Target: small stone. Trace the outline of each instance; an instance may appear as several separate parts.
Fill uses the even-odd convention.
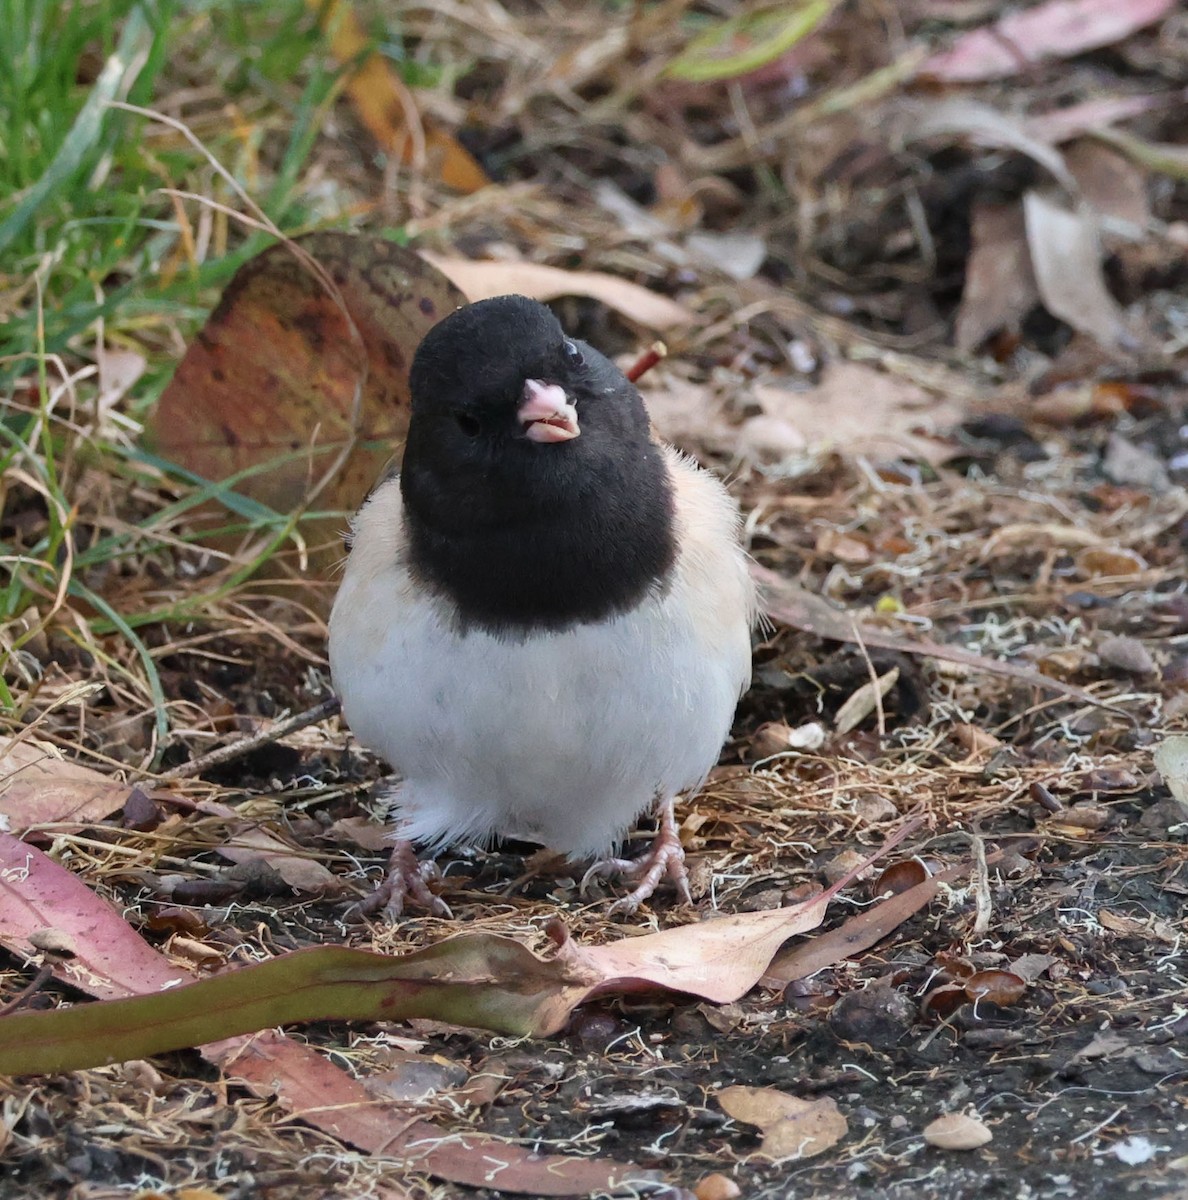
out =
[[[713,1173],[703,1178],[694,1188],[694,1194],[698,1200],[734,1200],[742,1194],[739,1186],[728,1177],[720,1173]]]
[[[874,984],[862,990],[849,993],[841,998],[829,1013],[829,1023],[835,1034],[844,1041],[869,1045],[877,1049],[890,1049],[897,1045],[910,1030],[916,1015],[915,1006],[910,999],[885,984]]]
[[[992,1140],[992,1132],[979,1120],[964,1114],[951,1113],[940,1117],[931,1122],[923,1131],[923,1137],[928,1144],[942,1149],[955,1150],[971,1150],[987,1144]]]

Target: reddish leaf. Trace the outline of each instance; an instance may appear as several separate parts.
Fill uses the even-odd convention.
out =
[[[0,741],[0,817],[7,832],[18,833],[34,825],[63,823],[86,824],[100,820],[121,808],[129,796],[130,787],[85,766],[63,758],[53,745],[29,737]]]
[[[541,1155],[481,1134],[446,1133],[426,1121],[409,1122],[403,1112],[377,1104],[362,1083],[333,1065],[312,1048],[270,1031],[251,1037],[230,1038],[203,1046],[203,1056],[261,1096],[275,1096],[280,1105],[306,1122],[363,1149],[397,1158],[405,1156],[418,1170],[460,1183],[540,1196],[579,1195],[657,1179],[654,1173],[608,1159]],[[47,927],[66,932],[76,957],[54,963],[54,976],[94,996],[128,996],[140,991],[156,993],[192,978],[146,944],[112,907],[49,857],[5,834],[0,834],[0,943],[23,957]],[[39,1014],[15,1013],[0,1019],[0,1039],[20,1030],[22,1021]],[[89,1024],[89,1013],[112,1011],[107,1005],[93,1005],[67,1010],[61,1015],[83,1014],[83,1025]],[[100,1026],[93,1034],[100,1041],[106,1034]]]
[[[240,471],[270,463],[271,468],[237,482],[235,489],[281,513],[298,508],[352,437],[358,440],[347,462],[319,500],[319,506],[352,510],[367,493],[407,428],[409,398],[407,376],[413,353],[426,332],[442,317],[466,301],[461,292],[419,256],[385,239],[325,231],[297,239],[296,246],[323,267],[332,286],[286,244],[276,244],[246,263],[235,275],[200,334],[195,338],[155,409],[150,434],[160,453],[208,480],[221,481]]]
[[[953,46],[927,60],[920,70],[923,76],[947,82],[971,82],[1010,77],[1020,73],[1039,61],[1069,57],[1119,41],[1140,29],[1157,22],[1176,6],[1176,0],[1049,0],[1033,7],[1010,11],[991,26],[976,29],[959,37]]]

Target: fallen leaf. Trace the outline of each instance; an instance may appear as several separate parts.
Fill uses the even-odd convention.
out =
[[[1154,763],[1177,804],[1188,814],[1188,735],[1174,735],[1164,738],[1155,748],[1153,754]]]
[[[1161,494],[1169,490],[1171,481],[1164,463],[1152,452],[1136,445],[1114,430],[1108,437],[1106,451],[1102,459],[1102,471],[1111,482]]]
[[[1148,198],[1147,173],[1134,165],[1126,156],[1095,139],[1085,138],[1075,142],[1064,150],[1065,163],[1077,182],[1082,197],[1098,214],[1130,229],[1131,236],[1138,237],[1146,231],[1153,218]]]
[[[148,436],[160,453],[205,480],[223,481],[248,471],[222,499],[234,507],[236,496],[247,496],[279,514],[298,509],[341,451],[353,445],[350,456],[320,496],[319,507],[353,511],[372,486],[407,429],[409,402],[407,375],[416,346],[436,321],[466,302],[461,292],[419,256],[382,238],[323,231],[296,240],[297,252],[310,256],[326,273],[325,280],[282,242],[268,248],[239,269],[199,335],[192,342],[154,410]],[[324,532],[340,557],[341,519],[326,521]]]
[[[229,830],[228,839],[218,846],[219,855],[237,864],[261,861],[272,867],[288,885],[299,892],[328,895],[341,893],[347,886],[343,880],[310,855],[301,853],[269,831],[258,826],[238,824]]]
[[[703,31],[665,67],[664,76],[671,79],[700,83],[738,78],[778,59],[817,28],[837,8],[839,0],[799,0],[731,16]]]
[[[740,1086],[730,1086],[718,1093],[716,1099],[724,1111],[736,1120],[759,1127],[763,1133],[763,1139],[758,1152],[775,1160],[806,1159],[827,1151],[848,1133],[847,1123],[831,1096],[809,1101],[771,1088]]]
[[[1141,676],[1153,676],[1159,673],[1158,666],[1145,644],[1137,638],[1124,635],[1113,635],[1104,639],[1098,647],[1098,655],[1104,663],[1132,675]]]
[[[568,271],[545,265],[525,262],[479,261],[444,257],[425,251],[421,256],[444,275],[472,301],[508,294],[522,294],[545,302],[563,296],[584,296],[597,300],[639,324],[659,332],[691,324],[694,315],[676,302],[622,278],[600,272]]]
[[[311,1125],[366,1151],[401,1160],[419,1171],[462,1184],[536,1196],[580,1195],[658,1181],[657,1173],[602,1157],[578,1158],[540,1154],[486,1135],[446,1131],[375,1102],[362,1083],[307,1046],[269,1029],[255,1036],[229,1038],[200,1047],[205,1058],[254,1092]],[[24,957],[30,937],[50,923],[75,929],[79,947],[78,959],[54,962],[54,976],[95,997],[125,996],[166,991],[192,978],[144,942],[108,902],[95,895],[77,878],[36,849],[0,833],[0,944]],[[19,1030],[8,1023],[31,1014],[17,1013],[0,1018],[0,1043]],[[64,1010],[67,1015],[105,1010],[102,1004]],[[104,1034],[101,1027],[94,1035],[101,1044]]]
[[[753,394],[768,414],[788,421],[810,445],[839,446],[853,453],[906,452],[931,463],[949,456],[948,444],[919,436],[920,427],[946,429],[959,423],[964,414],[954,401],[934,395],[906,379],[857,362],[835,361],[828,363],[815,387],[793,389],[767,384],[755,386]]]
[[[698,258],[735,280],[741,281],[753,278],[762,266],[767,256],[767,244],[763,238],[756,234],[744,231],[736,231],[720,233],[699,231],[688,235],[685,241],[686,248]]]
[[[1109,127],[1117,122],[1134,118],[1154,109],[1166,107],[1177,103],[1174,92],[1145,95],[1099,96],[1077,103],[1026,117],[1025,126],[1032,136],[1055,145],[1089,134],[1099,135],[1115,133]]]
[[[756,563],[751,563],[751,574],[760,587],[763,611],[772,619],[821,638],[876,647],[958,663],[989,673],[1016,679],[1041,689],[1058,693],[1129,719],[1125,712],[1081,689],[1033,669],[984,657],[961,647],[947,646],[930,640],[902,638],[866,624],[857,624],[843,611],[836,609],[821,597],[787,581],[776,573]]]
[[[124,804],[131,790],[129,785],[64,758],[53,744],[27,736],[0,739],[0,829],[16,834],[34,825],[73,823],[84,824],[96,822],[119,810]]]
[[[926,104],[913,106],[906,111],[910,119],[903,132],[910,141],[945,135],[955,135],[976,145],[1008,148],[1026,156],[1045,168],[1071,195],[1076,193],[1076,183],[1059,152],[1050,144],[1035,137],[1024,121],[985,103],[962,97],[951,97]]]
[[[1017,331],[1025,317],[1038,302],[1039,294],[1031,264],[1022,206],[1016,201],[1003,204],[975,201],[971,214],[971,251],[966,265],[965,282],[955,324],[955,338],[958,348],[968,352],[977,349],[989,336],[1002,330]]]
[[[989,969],[976,972],[964,980],[964,987],[967,997],[976,1004],[983,1000],[1000,1007],[1006,1007],[1017,1003],[1026,992],[1026,981],[1012,972],[1003,970]]]
[[[852,730],[879,707],[882,701],[898,681],[900,672],[898,667],[893,667],[882,675],[855,690],[840,707],[835,718],[836,732],[844,734]]]
[[[926,1143],[942,1149],[959,1150],[971,1150],[987,1144],[992,1140],[992,1133],[979,1119],[963,1114],[947,1114],[932,1121],[922,1132]]]
[[[321,28],[329,34],[331,54],[340,65],[352,64],[344,88],[361,122],[384,151],[398,155],[403,162],[413,164],[423,155],[434,177],[455,190],[468,194],[487,186],[491,181],[473,156],[445,129],[414,111],[412,95],[384,56],[370,48],[374,41],[366,35],[351,5],[344,0],[308,0],[308,6],[317,14]]]
[[[1072,209],[1052,193],[1034,189],[1025,194],[1023,203],[1027,238],[1037,285],[1043,303],[1050,313],[1077,329],[1093,337],[1106,349],[1132,348],[1135,340],[1126,327],[1121,309],[1106,287],[1102,266],[1102,255],[1096,218],[1085,204]]]
[[[951,83],[977,82],[1014,76],[1045,60],[1065,58],[1120,41],[1136,31],[1158,21],[1176,6],[1176,0],[1051,0],[1031,7],[1008,12],[992,25],[962,34],[949,49],[932,56],[920,67],[921,76]]]
[[[969,866],[965,864],[943,870],[913,887],[851,918],[838,927],[799,945],[780,951],[773,960],[761,982],[767,987],[782,987],[791,982],[805,978],[875,945],[936,896],[941,885],[951,883],[969,871]]]

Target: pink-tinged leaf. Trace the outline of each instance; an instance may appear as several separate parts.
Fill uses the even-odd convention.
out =
[[[1050,0],[1033,7],[1009,12],[992,25],[961,35],[949,49],[929,58],[920,69],[921,76],[946,82],[964,83],[1011,77],[1044,60],[1066,58],[1118,42],[1141,29],[1157,22],[1175,8],[1177,0]]]
[[[1128,120],[1147,112],[1169,107],[1181,103],[1184,95],[1172,92],[1149,95],[1115,96],[1100,97],[1028,117],[1023,121],[1027,132],[1039,141],[1057,145],[1091,133],[1099,132],[1121,121]]]
[[[472,302],[504,294],[518,293],[543,301],[565,296],[583,296],[597,300],[643,326],[662,331],[687,325],[694,320],[692,313],[674,301],[620,277],[600,272],[570,271],[536,263],[507,261],[476,261],[446,257],[423,251],[420,256],[438,270]]]
[[[56,978],[104,1000],[159,992],[193,980],[193,974],[172,964],[140,938],[111,905],[94,894],[79,879],[39,851],[9,835],[0,832],[0,945],[21,957],[31,954],[30,936],[52,928],[67,935],[76,953],[54,969]],[[69,1011],[91,1011],[96,1006]]]
[[[64,759],[51,744],[29,737],[0,739],[0,827],[10,833],[19,833],[33,825],[70,823],[77,824],[93,823],[120,809],[129,793],[129,786],[80,764]]]
[[[794,907],[713,918],[694,924],[589,948],[571,941],[558,921],[549,931],[562,939],[556,960],[579,979],[540,1006],[531,1031],[541,1037],[560,1030],[575,1006],[596,995],[659,989],[689,993],[716,1003],[729,1003],[743,997],[763,975],[777,950],[789,937],[819,926],[835,888]]]
[[[656,1179],[656,1174],[612,1159],[539,1155],[481,1134],[444,1132],[426,1121],[410,1121],[405,1113],[375,1102],[363,1085],[309,1047],[270,1030],[252,1037],[231,1037],[200,1047],[205,1058],[264,1098],[275,1095],[279,1104],[308,1123],[365,1150],[396,1158],[404,1157],[420,1171],[455,1182],[538,1196],[583,1195]],[[97,997],[118,997],[170,988],[192,977],[146,944],[108,903],[40,851],[0,833],[0,943],[21,957],[31,952],[30,936],[57,928],[77,950],[76,958],[54,963],[55,977]],[[116,1007],[100,1003],[46,1014],[14,1013],[0,1019],[0,1044],[19,1044],[21,1021],[30,1015],[82,1017],[82,1025],[90,1025],[92,1015]],[[98,1045],[107,1035],[101,1021],[91,1033]]]
[[[605,1192],[632,1184],[656,1183],[658,1173],[604,1158],[573,1158],[543,1154],[478,1133],[445,1131],[421,1119],[410,1122],[407,1113],[378,1103],[362,1084],[314,1051],[270,1030],[253,1037],[206,1048],[230,1078],[242,1080],[258,1095],[275,1094],[278,1105],[360,1149],[402,1159],[404,1170],[436,1176],[473,1187],[538,1196],[566,1196]]]

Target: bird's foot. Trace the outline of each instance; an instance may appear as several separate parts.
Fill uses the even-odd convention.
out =
[[[361,903],[360,908],[365,915],[373,915],[380,912],[389,920],[394,920],[403,913],[406,902],[411,902],[426,910],[431,915],[452,919],[452,913],[447,903],[429,889],[427,881],[441,877],[436,865],[433,861],[420,862],[410,841],[398,839],[393,846],[386,876],[374,892]]]
[[[645,900],[649,899],[662,879],[666,877],[675,885],[681,902],[691,905],[692,901],[684,853],[675,821],[673,802],[670,798],[662,803],[659,810],[659,827],[649,850],[638,859],[610,858],[598,861],[586,872],[581,884],[583,891],[590,879],[618,875],[637,883],[633,891],[610,906],[609,913],[612,917],[627,917],[633,915]]]

